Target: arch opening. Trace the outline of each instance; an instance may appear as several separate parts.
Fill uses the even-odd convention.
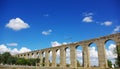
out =
[[[44,68],[45,64],[45,52],[42,52],[42,65]]]
[[[83,67],[83,50],[82,46],[78,45],[77,47],[76,45],[76,57],[77,67]]]
[[[34,58],[34,54],[33,52],[31,58]]]
[[[70,48],[68,46],[65,50],[66,54],[66,67],[70,67],[70,62],[71,64],[70,57]]]
[[[38,53],[37,51],[36,58],[40,58],[40,56],[39,51]]]
[[[96,44],[97,43],[90,43],[89,46],[89,50],[90,58],[89,56],[90,60],[90,66],[94,67],[98,67],[99,66],[98,53],[98,48]]]
[[[52,51],[49,51],[49,66],[52,66]]]
[[[60,65],[60,49],[57,49],[56,52],[56,62],[58,68]]]
[[[108,67],[112,68],[110,67],[116,67],[116,60],[115,60],[117,57],[117,53],[115,53],[116,51],[116,42],[114,40],[110,39],[108,40],[106,40],[105,43],[106,56],[107,60]]]

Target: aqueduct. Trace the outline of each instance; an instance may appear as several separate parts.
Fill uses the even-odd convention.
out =
[[[57,50],[60,50],[60,62],[59,66],[60,64],[59,68],[62,67],[60,68],[65,68],[66,66],[66,56],[65,52],[66,53],[65,49],[68,48],[70,49],[70,62],[71,60],[70,64],[70,68],[77,68],[76,53],[76,48],[78,45],[82,46],[83,50],[83,68],[90,68],[90,58],[89,58],[90,56],[88,48],[91,43],[95,42],[98,48],[98,56],[99,64],[99,68],[108,68],[106,55],[105,46],[104,46],[106,41],[110,40],[114,40],[116,44],[116,48],[119,49],[120,49],[120,33],[116,33],[118,34],[112,34],[107,36],[103,36],[101,37],[88,40],[77,42],[69,44],[59,46],[55,47],[48,48],[40,50],[33,51],[25,53],[15,55],[17,56],[15,57],[23,58],[27,59],[32,58],[33,54],[34,56],[34,58],[39,58],[41,60],[40,63],[40,64],[44,63],[42,61],[44,57],[43,55],[45,52],[45,66],[43,67],[49,67],[47,68],[52,67],[57,67],[56,58]],[[52,64],[53,65],[49,66],[49,62],[50,64],[49,59],[50,54],[49,56],[50,51],[52,51]],[[120,59],[120,55],[119,53],[117,57],[119,57]]]

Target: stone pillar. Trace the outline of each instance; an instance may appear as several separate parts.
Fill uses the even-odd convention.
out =
[[[56,50],[52,50],[52,67],[56,67]]]
[[[70,59],[71,63],[70,67],[75,68],[77,67],[76,56],[76,48],[74,46],[70,46]]]
[[[28,58],[27,52],[24,57],[26,58],[24,59],[28,59],[27,56]]]
[[[30,53],[30,58],[33,58],[33,53]]]
[[[47,50],[45,52],[45,66],[48,67],[49,67],[49,54]]]
[[[21,54],[21,58],[23,58],[23,54]]]
[[[21,58],[23,58],[23,54],[21,54]]]
[[[34,60],[36,57],[37,52],[34,52]]]
[[[43,66],[43,55],[41,51],[40,52],[40,66]]]
[[[118,41],[117,39],[116,45],[117,53],[117,60],[120,61],[120,37]],[[118,62],[118,66],[120,67],[120,62]]]
[[[27,57],[29,60],[30,58],[30,54],[28,52]]]
[[[65,53],[66,55],[65,49],[66,48],[62,47],[60,49],[60,67],[66,67],[66,56]]]
[[[107,60],[105,47],[105,40],[100,39],[97,43],[98,49],[98,53],[99,65],[101,68],[108,68]]]
[[[90,60],[89,49],[88,45],[85,45],[84,43],[82,55],[83,59],[83,65],[85,68],[90,67]]]
[[[29,58],[32,58],[32,53],[29,53]]]

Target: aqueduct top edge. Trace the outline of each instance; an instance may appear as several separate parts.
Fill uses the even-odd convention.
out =
[[[81,44],[82,46],[82,43],[91,43],[101,39],[102,40],[103,39],[107,39],[105,40],[110,39],[115,37],[119,38],[120,41],[120,33],[115,33],[117,34],[112,34],[105,36],[100,37],[91,39],[80,41],[67,44],[63,44],[59,46],[47,48],[39,50],[34,50],[29,52],[25,52],[28,53],[38,52],[41,51],[46,50],[50,49],[48,50],[55,49],[59,49],[64,46],[65,47],[73,45],[77,45]],[[20,53],[23,54],[24,54],[24,53]],[[19,55],[21,54],[16,54]]]

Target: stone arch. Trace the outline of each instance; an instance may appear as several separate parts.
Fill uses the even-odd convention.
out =
[[[23,55],[21,53],[21,58],[23,58]]]
[[[36,58],[40,58],[40,53],[38,52],[36,52]]]
[[[58,68],[60,65],[60,49],[56,49],[56,64]]]
[[[26,58],[26,54],[23,54],[23,58]]]
[[[31,58],[34,58],[34,53],[31,53]]]
[[[42,59],[42,65],[44,68],[45,64],[45,59],[46,61],[45,56],[45,51],[42,51],[42,55],[41,53]]]
[[[50,50],[48,51],[49,55],[48,53],[49,57],[49,66],[52,66],[52,51]]]
[[[65,49],[66,55],[65,53],[66,61],[66,67],[70,67],[71,60],[70,59],[70,47],[66,47]]]
[[[97,42],[91,42],[88,44],[89,48],[89,57],[90,61],[89,59],[90,65],[90,66],[95,67],[97,66],[98,68],[99,64],[98,53],[98,47],[96,43]]]
[[[77,67],[83,67],[83,49],[82,45],[77,45],[75,46],[76,52],[76,61]]]
[[[107,63],[108,64],[108,61],[112,62],[112,64],[115,64],[115,59],[117,58],[117,54],[115,53],[116,49],[116,42],[114,38],[109,39],[105,40],[104,44],[106,53]],[[108,67],[109,67],[110,66],[108,66]]]

